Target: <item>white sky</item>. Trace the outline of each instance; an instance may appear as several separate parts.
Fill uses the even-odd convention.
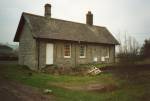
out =
[[[4,42],[13,43],[13,40],[22,12],[26,12],[35,14],[40,15],[44,15],[44,5],[47,3],[51,3],[52,7],[52,17],[61,19],[85,23],[85,15],[90,9],[94,15],[94,25],[105,26],[106,26],[115,37],[117,37],[118,33],[121,33],[122,35],[126,32],[137,39],[141,44],[145,38],[150,38],[150,0],[6,0],[4,1],[0,0],[0,42]]]

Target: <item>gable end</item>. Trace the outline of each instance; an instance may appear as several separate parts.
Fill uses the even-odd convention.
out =
[[[18,27],[14,38],[14,42],[19,42],[20,36],[22,32],[23,27],[25,23],[25,19],[22,13],[21,19],[20,19]]]

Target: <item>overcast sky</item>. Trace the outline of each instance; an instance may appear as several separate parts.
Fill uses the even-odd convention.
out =
[[[85,15],[89,10],[93,12],[94,18],[94,25],[105,26],[106,26],[115,37],[118,37],[118,33],[121,33],[122,36],[124,33],[128,33],[131,36],[135,37],[139,42],[140,43],[142,43],[145,38],[149,38],[150,36],[150,0],[0,0],[0,42],[4,42],[13,43],[13,40],[22,12],[26,12],[35,14],[40,15],[44,15],[44,5],[47,3],[51,3],[52,7],[52,17],[66,20],[79,22],[84,23],[85,23]]]

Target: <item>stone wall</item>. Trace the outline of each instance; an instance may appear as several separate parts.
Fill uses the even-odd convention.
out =
[[[39,66],[40,68],[44,68],[46,65],[46,42],[43,42],[39,41],[39,48],[40,46],[39,51]]]
[[[108,50],[109,52],[109,59],[106,61],[105,62],[109,63],[113,63],[115,59],[115,45],[107,45],[91,44],[85,44],[86,46],[86,57],[84,58],[80,58],[80,46],[79,48],[80,44],[78,43],[70,43],[71,45],[71,58],[64,58],[64,44],[67,42],[61,41],[60,41],[51,42],[54,44],[54,64],[61,67],[74,67],[80,65],[78,64],[82,64],[93,63],[94,61],[94,57],[97,57],[97,63],[102,63],[101,58],[103,56],[107,56],[108,54]],[[40,67],[43,68],[46,66],[46,43],[48,42],[40,42]]]
[[[25,65],[29,67],[33,70],[37,70],[37,60],[36,45],[36,41],[37,40],[33,39],[32,33],[31,35],[31,31],[26,22],[23,28],[22,33],[20,37],[19,48],[19,64],[21,65]]]

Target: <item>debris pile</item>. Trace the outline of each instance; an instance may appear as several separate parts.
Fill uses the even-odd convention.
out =
[[[46,94],[51,94],[52,92],[52,90],[50,89],[45,89],[44,92]]]
[[[90,69],[88,70],[87,74],[93,75],[97,75],[101,73],[102,71],[98,68],[92,65]]]

